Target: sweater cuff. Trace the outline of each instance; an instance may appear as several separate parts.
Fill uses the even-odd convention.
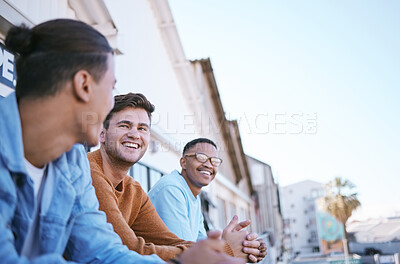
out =
[[[223,241],[225,242],[224,249],[224,253],[225,253],[229,255],[234,257],[234,253],[232,249],[228,243],[226,242],[228,241]]]

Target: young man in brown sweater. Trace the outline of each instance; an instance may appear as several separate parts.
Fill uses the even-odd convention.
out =
[[[141,94],[130,94],[116,96],[114,106],[104,122],[104,127],[100,135],[100,149],[88,154],[93,182],[100,205],[100,209],[106,213],[108,222],[112,224],[116,233],[120,235],[123,242],[130,249],[144,255],[156,254],[165,260],[172,259],[193,244],[193,242],[181,240],[168,229],[157,213],[148,196],[143,190],[138,182],[134,181],[127,173],[131,166],[141,159],[147,149],[150,138],[150,130],[151,114],[154,110],[154,106]],[[257,261],[257,257],[266,253],[259,253],[260,241],[255,241],[257,234],[249,234],[244,230],[240,230],[249,225],[248,221],[237,223],[236,219],[230,222],[224,231],[225,252],[231,255]],[[247,247],[242,246],[246,239]]]

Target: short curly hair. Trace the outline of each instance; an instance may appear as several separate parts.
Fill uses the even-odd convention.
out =
[[[150,120],[151,120],[151,116],[155,109],[155,106],[149,101],[147,99],[143,94],[139,93],[130,93],[122,95],[118,95],[114,97],[115,103],[113,108],[107,116],[103,123],[104,128],[107,129],[109,128],[110,121],[112,117],[114,114],[123,110],[128,107],[144,109],[147,113]]]
[[[188,142],[184,147],[182,155],[183,153],[183,155],[190,149],[194,146],[199,143],[207,143],[213,145],[217,150],[217,147],[215,143],[211,140],[207,138],[198,138]]]

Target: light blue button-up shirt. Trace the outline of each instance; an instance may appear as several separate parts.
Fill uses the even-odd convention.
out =
[[[148,195],[161,218],[170,230],[180,238],[189,241],[197,241],[206,238],[206,232],[204,226],[204,219],[201,210],[201,202],[199,196],[195,197],[191,191],[185,179],[181,176],[179,172],[175,170],[170,174],[162,177],[151,189]]]
[[[29,229],[32,224],[35,201],[34,197],[33,184],[27,173],[24,162],[24,154],[20,121],[16,99],[14,93],[5,98],[0,97],[0,257],[1,263],[66,263],[63,254],[70,260],[83,263],[166,263],[155,255],[142,256],[122,245],[120,238],[113,230],[111,225],[106,222],[105,214],[98,210],[98,202],[91,181],[89,165],[84,148],[80,145],[75,145],[69,152],[65,153],[52,162],[48,169],[48,174],[53,180],[52,189],[44,193],[42,198],[39,225],[39,257],[28,259],[20,254]]]

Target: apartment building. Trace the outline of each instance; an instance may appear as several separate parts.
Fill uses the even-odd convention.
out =
[[[306,253],[319,252],[319,243],[316,216],[316,205],[315,200],[323,195],[324,191],[324,187],[323,184],[309,180],[298,182],[281,188],[281,200],[284,228],[284,236],[283,241],[285,249],[289,251],[293,256]]]

